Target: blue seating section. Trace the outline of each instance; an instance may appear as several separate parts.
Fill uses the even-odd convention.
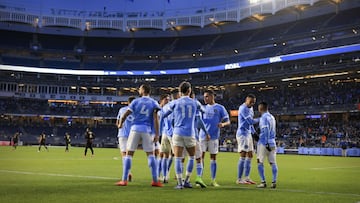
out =
[[[315,155],[332,156],[342,156],[342,149],[340,148],[312,148],[300,147],[298,150],[298,154],[301,155]],[[360,148],[350,148],[346,150],[346,155],[352,157],[360,157]],[[279,149],[278,150],[279,152]]]

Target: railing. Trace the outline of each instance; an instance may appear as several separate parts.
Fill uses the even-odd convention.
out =
[[[290,7],[303,4],[308,4],[312,5],[319,0],[268,0],[246,6],[235,5],[231,6],[227,5],[226,8],[212,10],[201,12],[189,11],[187,12],[177,11],[167,15],[147,16],[131,15],[131,13],[123,13],[119,12],[112,15],[101,15],[102,12],[95,12],[100,13],[98,16],[77,14],[80,16],[64,12],[62,16],[55,12],[54,15],[50,14],[46,15],[39,11],[32,11],[27,12],[20,9],[15,10],[4,8],[0,8],[0,21],[9,22],[16,22],[29,24],[37,27],[56,26],[61,26],[77,28],[83,30],[95,29],[100,28],[128,31],[139,28],[149,28],[166,30],[167,29],[179,26],[196,26],[203,27],[209,24],[226,21],[241,22],[239,21],[256,14],[274,14],[278,11]]]

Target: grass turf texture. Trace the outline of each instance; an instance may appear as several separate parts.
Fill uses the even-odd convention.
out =
[[[38,153],[36,147],[19,147],[15,152],[9,147],[0,147],[0,202],[68,202],[194,202],[325,202],[360,202],[360,158],[307,156],[287,155],[278,155],[279,176],[277,189],[258,189],[253,185],[236,185],[238,153],[219,153],[218,158],[218,167],[217,180],[221,187],[217,188],[210,187],[206,189],[196,188],[179,191],[173,189],[176,184],[174,178],[162,188],[154,188],[150,186],[151,178],[144,151],[137,151],[133,160],[132,172],[134,177],[132,182],[126,187],[113,186],[115,182],[121,177],[122,163],[118,149],[103,149],[95,148],[95,157],[83,157],[83,148],[71,148],[69,153],[64,153],[64,148],[54,147],[49,147],[49,152],[43,151]],[[208,153],[205,161],[204,182],[210,183],[209,157]],[[254,181],[259,181],[255,158],[252,163],[252,169],[251,176]],[[270,166],[266,164],[266,176],[269,184],[271,181],[271,175]],[[172,168],[170,177],[174,177],[174,169]],[[194,168],[192,180],[195,180],[195,168]]]

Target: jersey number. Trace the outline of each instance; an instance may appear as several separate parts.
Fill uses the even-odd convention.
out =
[[[192,116],[192,106],[190,105],[183,105],[185,106],[180,106],[183,119],[184,118],[186,117],[186,107],[188,110],[188,116],[187,114],[188,118],[191,118]]]
[[[147,115],[145,116],[149,117],[149,109],[147,109],[145,105],[143,105],[140,111],[140,114]]]

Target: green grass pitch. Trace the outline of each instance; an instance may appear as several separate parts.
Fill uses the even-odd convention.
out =
[[[121,177],[122,163],[118,149],[103,149],[95,148],[95,157],[83,157],[83,148],[71,148],[69,153],[64,153],[64,148],[56,147],[50,147],[49,152],[43,151],[38,153],[36,147],[19,147],[15,152],[9,147],[0,147],[0,202],[4,203],[11,202],[45,202],[49,203],[62,202],[70,203],[75,202],[182,202],[274,202],[360,202],[360,158],[283,155],[278,155],[279,176],[277,189],[258,189],[251,185],[236,185],[238,153],[219,153],[218,158],[218,169],[217,180],[221,187],[216,189],[211,187],[204,189],[198,188],[186,189],[179,191],[174,189],[175,183],[173,179],[162,188],[154,188],[150,186],[151,179],[146,157],[144,152],[140,150],[135,153],[132,171],[134,179],[127,187],[118,187],[113,184]],[[209,157],[207,153],[205,164],[204,181],[210,183]],[[253,180],[259,181],[255,159],[252,164],[251,176]],[[270,166],[266,164],[266,175],[269,183],[271,180]],[[174,171],[172,167],[170,176],[174,178]]]

